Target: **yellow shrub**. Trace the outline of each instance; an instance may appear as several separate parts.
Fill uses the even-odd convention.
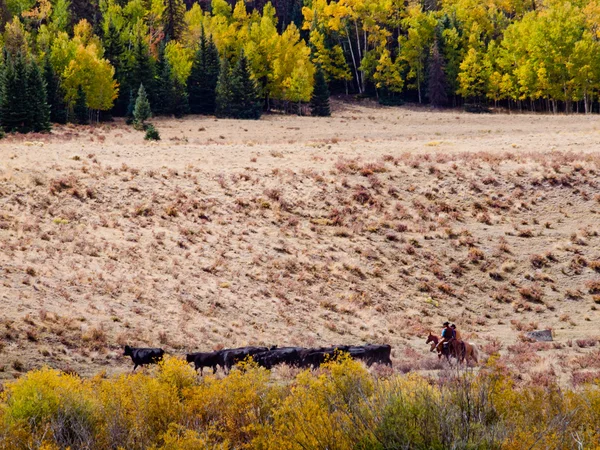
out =
[[[181,394],[184,389],[191,387],[197,383],[197,373],[186,361],[181,358],[169,356],[165,356],[158,366],[158,380],[162,383],[175,387],[178,393]]]
[[[78,377],[47,368],[30,372],[18,380],[7,384],[4,396],[4,411],[5,421],[13,439],[12,448],[29,447],[32,440],[39,442],[37,436],[52,436],[54,441],[62,447],[93,446],[97,424],[94,415],[95,404],[93,394],[89,385]]]
[[[234,370],[225,378],[220,380],[212,376],[204,377],[200,384],[185,391],[186,417],[189,422],[188,426],[193,429],[206,434],[213,442],[224,443],[230,442],[234,448],[248,448],[256,445],[270,429],[271,425],[270,418],[271,411],[280,394],[281,389],[270,384],[270,377],[269,372],[253,363],[246,362],[238,365],[239,369]]]
[[[123,375],[117,378],[104,380],[98,385],[97,392],[99,403],[98,414],[103,425],[101,442],[108,447],[113,448],[119,445],[129,449],[144,449],[159,442],[160,438],[168,429],[172,423],[179,423],[183,410],[183,406],[178,395],[176,386],[162,383],[157,379],[145,374],[140,373],[133,375]]]
[[[181,425],[172,424],[163,437],[163,445],[159,447],[153,447],[153,450],[196,450],[207,447],[208,443],[202,438],[195,431],[187,429]]]
[[[321,448],[348,450],[353,448],[360,440],[365,431],[362,416],[368,416],[364,401],[373,393],[373,379],[361,364],[344,355],[337,361],[326,363],[320,375],[316,376],[308,371],[299,374],[291,391],[281,406],[275,413],[275,425],[276,435],[273,440],[277,443],[271,448],[292,449]]]

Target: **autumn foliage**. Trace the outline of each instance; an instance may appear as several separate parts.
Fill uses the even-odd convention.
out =
[[[94,448],[101,449],[185,449],[208,448],[304,449],[469,448],[593,448],[600,438],[600,392],[597,385],[588,385],[576,391],[566,391],[555,385],[517,385],[517,379],[492,358],[479,373],[456,371],[443,372],[436,380],[414,374],[373,376],[359,363],[342,356],[314,372],[304,371],[292,379],[283,380],[250,362],[243,363],[224,379],[210,376],[199,379],[193,369],[180,359],[168,356],[154,372],[106,378],[102,374],[88,380],[47,368],[31,372],[5,387],[0,406],[0,449],[21,449]]]

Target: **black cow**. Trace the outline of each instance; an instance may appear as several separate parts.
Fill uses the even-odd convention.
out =
[[[133,372],[139,366],[158,363],[163,357],[165,353],[163,349],[159,348],[133,348],[127,345],[125,345],[123,356],[130,356],[134,364]]]
[[[369,367],[375,363],[389,365],[387,366],[392,366],[392,362],[390,357],[391,353],[391,345],[376,345],[370,344],[363,346],[354,346],[349,348],[349,352],[352,358],[364,361]]]
[[[213,374],[215,374],[217,370],[217,366],[224,368],[223,353],[222,351],[214,351],[216,352],[202,353],[202,352],[187,354],[186,357],[187,362],[194,362],[195,370],[201,369],[200,370],[201,375],[203,375],[203,367],[213,367]]]
[[[227,372],[236,364],[241,361],[245,359],[249,356],[253,356],[259,353],[265,352],[271,350],[266,347],[241,347],[243,348],[228,349],[222,350],[223,359],[224,367]]]
[[[269,350],[264,352],[258,353],[253,356],[254,359],[260,366],[270,370],[273,367],[280,364],[285,364],[298,367],[300,366],[303,358],[303,353],[307,350],[300,347],[283,347]]]

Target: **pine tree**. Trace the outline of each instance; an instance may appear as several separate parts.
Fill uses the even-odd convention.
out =
[[[133,114],[136,123],[140,124],[144,124],[146,120],[152,117],[152,113],[150,105],[146,91],[142,83],[139,89],[137,97]]]
[[[73,110],[74,115],[74,119],[76,123],[81,125],[85,125],[89,123],[89,114],[86,95],[81,85],[79,85],[76,98],[75,103]]]
[[[120,86],[127,86],[127,72],[124,66],[124,46],[119,32],[111,19],[103,40],[104,50],[104,57],[109,60],[115,71],[115,78]],[[120,89],[118,97],[113,108],[113,114],[118,116],[125,114],[128,100],[128,89]]]
[[[228,110],[228,117],[239,119],[259,119],[262,113],[262,104],[258,94],[256,85],[252,77],[246,56],[242,52],[236,65],[231,71],[229,87],[230,87],[231,99]]]
[[[46,57],[44,67],[44,77],[46,85],[46,89],[47,97],[46,101],[50,109],[50,121],[53,123],[65,124],[67,120],[67,108],[64,99],[64,93],[60,85],[60,81],[54,70],[49,57]]]
[[[28,121],[27,128],[37,132],[43,132],[50,131],[51,127],[50,120],[50,109],[47,100],[46,86],[39,66],[36,61],[32,60],[28,66],[27,81],[26,102],[28,110]]]
[[[6,132],[11,132],[15,131],[22,132],[29,132],[29,111],[26,99],[27,85],[27,67],[25,59],[23,55],[19,54],[13,59],[8,57],[7,59],[4,77],[4,85],[1,108],[2,126]]]
[[[155,115],[171,115],[173,111],[174,97],[174,82],[171,67],[168,61],[165,57],[164,51],[165,47],[163,42],[159,49],[159,56],[156,68],[157,70],[156,89],[155,93],[156,95],[155,100],[153,103],[153,111]]]
[[[224,58],[221,64],[219,76],[216,89],[216,102],[215,115],[218,117],[231,117],[232,111],[233,94],[232,89],[232,76],[230,64],[227,58]]]
[[[314,89],[310,104],[311,112],[312,116],[318,116],[325,117],[331,115],[330,104],[330,94],[323,70],[319,66],[315,72],[314,83]]]
[[[131,90],[135,93],[139,89],[140,85],[144,85],[146,92],[151,101],[157,103],[157,98],[155,86],[155,65],[153,64],[147,44],[143,40],[142,36],[139,35],[135,37],[132,52],[132,56],[131,61],[127,69],[126,77],[127,83],[121,88],[125,91]]]
[[[203,29],[201,35],[199,50],[196,52],[188,82],[189,106],[192,114],[215,114],[216,104],[216,92],[217,82],[219,78],[220,64],[218,51],[211,36],[208,41]]]
[[[163,13],[164,26],[164,30],[167,40],[179,40],[184,29],[185,24],[184,19],[186,8],[183,0],[165,0],[165,9]]]
[[[176,118],[180,118],[189,113],[189,104],[187,91],[187,87],[177,79],[173,79],[173,97],[172,108],[171,112]]]
[[[136,98],[133,93],[133,89],[129,89],[129,100],[126,113],[127,123],[129,125],[133,123],[134,119],[134,115],[133,115],[135,107]]]
[[[428,89],[428,94],[430,102],[433,107],[442,107],[446,105],[448,100],[446,86],[446,79],[444,70],[442,57],[440,54],[437,40],[432,47],[431,59],[429,68]]]

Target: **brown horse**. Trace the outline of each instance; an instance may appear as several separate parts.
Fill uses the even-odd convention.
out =
[[[444,347],[439,345],[440,338],[430,332],[425,344],[431,344],[430,352],[438,351],[438,358],[445,356],[448,361],[452,357],[456,358],[459,363],[467,362],[471,361],[478,364],[478,352],[474,344],[463,341],[451,340],[445,353],[444,351]]]

